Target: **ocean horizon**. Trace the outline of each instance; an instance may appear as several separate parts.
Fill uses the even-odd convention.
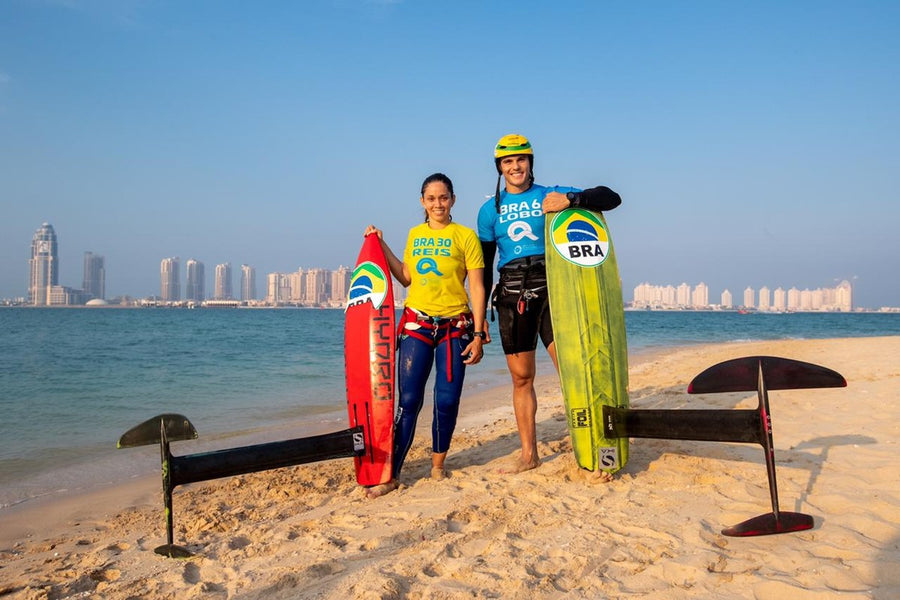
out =
[[[158,446],[116,450],[116,441],[124,431],[158,414],[172,412],[186,415],[199,430],[200,439],[172,447],[176,455],[339,430],[347,427],[343,356],[343,311],[339,309],[217,309],[183,310],[160,308],[108,309],[0,308],[0,510],[40,497],[73,493],[159,471]],[[684,345],[779,339],[804,339],[900,335],[900,313],[787,313],[783,314],[691,311],[626,311],[626,327],[630,355]],[[486,347],[485,361],[466,372],[465,395],[501,386],[505,393],[510,381],[498,339]],[[538,350],[538,375],[554,373],[545,351]]]

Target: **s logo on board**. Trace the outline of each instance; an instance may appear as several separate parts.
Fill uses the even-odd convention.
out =
[[[375,309],[380,309],[385,299],[388,287],[387,278],[383,270],[377,264],[368,261],[358,264],[351,276],[347,308],[370,301]]]
[[[598,216],[586,210],[580,209],[567,209],[555,215],[551,223],[551,240],[552,245],[560,255],[568,261],[583,267],[594,267],[604,263],[609,253],[609,236],[604,224]]]
[[[601,447],[598,451],[598,461],[600,469],[611,469],[619,467],[618,451],[616,447]]]

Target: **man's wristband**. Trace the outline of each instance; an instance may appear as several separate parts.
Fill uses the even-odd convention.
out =
[[[478,338],[485,339],[486,335],[484,331],[477,331],[472,333],[473,336]]]

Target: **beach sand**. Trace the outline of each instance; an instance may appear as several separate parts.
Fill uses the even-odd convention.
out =
[[[682,348],[631,359],[630,384],[632,408],[755,408],[755,392],[688,396],[687,383],[709,365],[740,356],[773,354],[830,367],[848,378],[848,388],[770,392],[781,510],[813,514],[816,526],[805,532],[749,538],[723,537],[720,529],[771,510],[763,452],[760,445],[633,439],[630,462],[612,483],[600,484],[576,467],[570,450],[560,392],[554,376],[539,381],[538,433],[543,464],[536,470],[508,477],[497,471],[514,458],[518,445],[507,380],[489,392],[466,396],[448,461],[451,477],[440,482],[428,479],[430,414],[424,414],[398,491],[370,501],[355,483],[351,459],[342,459],[178,487],[174,493],[175,541],[196,553],[192,559],[167,559],[152,552],[166,541],[159,478],[143,479],[90,495],[0,512],[0,599],[322,598],[335,599],[575,598],[888,599],[900,597],[900,467],[897,442],[900,431],[900,337],[760,342]],[[173,444],[174,454],[192,453],[190,441]]]

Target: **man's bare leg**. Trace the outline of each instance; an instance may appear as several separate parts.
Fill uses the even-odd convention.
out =
[[[555,347],[555,340],[547,346],[547,351],[551,359],[558,374],[559,374],[559,367],[558,360]]]
[[[513,404],[521,446],[520,456],[510,468],[501,471],[505,473],[516,473],[536,468],[540,463],[537,449],[536,432],[536,419],[537,401],[534,386],[535,368],[535,351],[506,355],[507,362],[513,385]]]

